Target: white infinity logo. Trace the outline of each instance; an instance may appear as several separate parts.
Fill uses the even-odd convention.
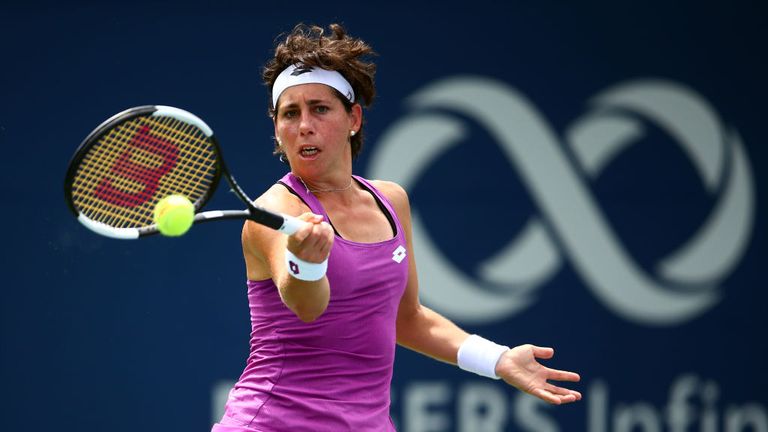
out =
[[[533,291],[552,277],[560,267],[565,254],[590,290],[606,307],[627,320],[648,325],[673,325],[695,318],[716,304],[721,296],[716,287],[741,259],[752,231],[754,198],[751,169],[743,144],[735,130],[724,129],[716,113],[701,97],[686,87],[669,81],[649,80],[628,82],[601,93],[591,100],[592,110],[574,122],[566,132],[565,140],[581,169],[576,170],[561,148],[556,134],[532,104],[516,90],[500,82],[482,77],[455,77],[434,82],[406,99],[407,106],[416,111],[392,125],[375,145],[367,175],[397,181],[408,191],[435,158],[462,140],[468,132],[459,119],[427,110],[452,110],[480,123],[498,143],[521,177],[542,214],[532,215],[520,233],[502,250],[478,269],[481,280],[475,281],[450,263],[430,238],[416,208],[412,212],[417,261],[420,265],[421,293],[425,302],[453,319],[472,324],[489,323],[519,312],[535,301]],[[643,131],[637,115],[645,116],[670,134],[692,161],[706,191],[718,199],[706,222],[690,240],[659,262],[653,276],[640,267],[624,249],[587,188],[586,181],[597,178],[614,157],[630,146]],[[554,242],[542,219],[551,227],[560,242]],[[687,290],[674,290],[681,285]]]

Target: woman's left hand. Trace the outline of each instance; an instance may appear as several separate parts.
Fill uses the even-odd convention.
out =
[[[536,359],[551,359],[554,355],[554,349],[527,344],[512,348],[503,354],[496,365],[496,374],[506,382],[522,391],[530,394],[550,403],[558,405],[577,401],[581,399],[581,393],[551,384],[548,380],[579,382],[580,376],[573,372],[551,369],[539,363]]]

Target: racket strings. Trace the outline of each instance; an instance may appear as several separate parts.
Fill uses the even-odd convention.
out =
[[[216,177],[218,167],[215,148],[208,137],[196,127],[170,117],[154,117],[142,116],[120,123],[103,134],[81,161],[73,181],[72,198],[76,206],[87,218],[118,228],[134,228],[152,225],[155,204],[162,198],[171,194],[183,194],[196,204],[207,193]]]
[[[146,225],[151,223],[151,218],[155,200],[147,201],[152,195],[164,196],[171,193],[182,193],[194,200],[198,197],[195,191],[194,183],[188,186],[188,182],[173,181],[178,177],[174,175],[166,175],[165,179],[169,184],[166,186],[158,184],[158,177],[162,176],[164,170],[156,171],[151,171],[144,169],[139,169],[139,173],[133,173],[133,180],[138,180],[139,184],[139,190],[143,190],[144,194],[137,197],[142,201],[146,201],[152,205],[135,206],[131,205],[120,205],[122,211],[127,207],[135,207],[141,214],[142,220],[140,225]],[[154,155],[150,151],[149,153],[140,151],[135,153],[141,157],[133,159],[143,165],[157,169],[163,166],[157,163],[152,163],[152,159],[157,159],[158,155],[162,157],[168,157],[167,151]],[[115,221],[120,219],[124,212],[117,212],[105,213],[106,218],[105,223],[122,226]],[[118,188],[132,182],[124,180],[131,177],[131,172],[122,172],[116,183]],[[165,138],[170,138],[170,141],[178,141],[184,133],[180,134],[184,130],[171,131],[172,136],[168,137],[168,131],[163,130],[163,133],[157,135],[166,135]],[[99,209],[101,212],[112,210],[111,206],[105,205],[103,200]],[[173,171],[176,173],[181,173],[185,170],[183,164]],[[124,133],[120,135],[124,142],[128,129],[124,129]],[[137,132],[131,131],[135,138],[139,134],[143,134],[141,129]],[[172,127],[179,128],[184,126],[179,124]],[[141,138],[146,139],[148,138],[145,133]],[[174,153],[170,159],[173,162]],[[186,137],[188,142],[190,137]],[[158,149],[152,149],[156,152]]]
[[[99,146],[93,148],[84,161],[84,177],[86,186],[81,196],[86,200],[81,205],[81,210],[90,218],[117,227],[131,226],[137,218],[141,221],[146,220],[147,210],[137,205],[146,200],[146,194],[141,198],[140,193],[145,192],[152,179],[148,176],[149,169],[157,169],[161,164],[151,161],[151,157],[134,144],[140,143],[138,125],[127,123],[110,131],[102,138]],[[135,136],[134,143],[130,138]],[[135,163],[132,167],[126,164]],[[114,175],[116,170],[119,175]],[[130,212],[131,207],[135,212]]]

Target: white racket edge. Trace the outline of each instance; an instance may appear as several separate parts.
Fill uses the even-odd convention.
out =
[[[137,239],[141,236],[139,229],[133,228],[115,228],[106,224],[92,220],[81,214],[77,218],[80,223],[90,230],[100,235],[115,239],[128,240]],[[291,216],[285,215],[281,215],[284,220],[283,225],[276,230],[287,235],[293,234],[308,223]],[[195,215],[206,219],[217,218],[222,216],[223,212],[219,211],[206,211]]]
[[[213,131],[208,125],[195,115],[187,111],[173,107],[158,105],[156,107],[156,111],[152,113],[152,116],[160,116],[171,117],[183,122],[191,124],[197,127],[205,133],[209,137],[213,135]]]
[[[82,214],[79,214],[77,218],[80,223],[90,230],[98,234],[115,239],[139,239],[139,230],[135,228],[115,228],[103,223],[91,220]]]

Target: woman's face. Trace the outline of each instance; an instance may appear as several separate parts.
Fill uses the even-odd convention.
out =
[[[279,98],[275,121],[275,135],[281,143],[282,148],[292,168],[303,172],[307,175],[323,173],[331,168],[342,167],[347,162],[351,168],[350,130],[358,131],[360,127],[362,111],[359,105],[355,104],[351,112],[347,112],[344,106],[330,87],[323,84],[303,84],[287,88]]]

